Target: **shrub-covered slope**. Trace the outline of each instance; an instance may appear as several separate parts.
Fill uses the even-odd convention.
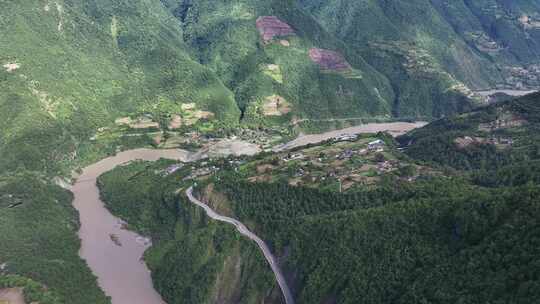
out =
[[[0,1],[0,64],[0,153],[10,162],[2,166],[2,170],[19,168],[55,171],[62,161],[68,160],[76,151],[80,142],[87,141],[99,127],[108,126],[116,117],[141,111],[148,111],[160,101],[174,104],[195,103],[201,108],[215,113],[217,118],[232,122],[236,121],[239,113],[232,94],[211,71],[190,58],[182,41],[182,32],[166,9],[152,1],[110,1],[104,0],[82,1],[57,1],[42,0],[38,1]]]

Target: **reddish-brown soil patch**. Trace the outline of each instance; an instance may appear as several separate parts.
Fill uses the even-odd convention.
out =
[[[290,35],[294,34],[294,30],[286,23],[280,20],[275,16],[260,16],[256,21],[256,26],[259,31],[264,42],[269,42],[275,37],[281,37]]]
[[[161,143],[163,139],[163,134],[161,133],[159,134],[158,134],[155,136],[153,138],[154,143],[157,145],[161,144]]]
[[[321,69],[325,70],[343,72],[348,71],[352,69],[351,65],[347,62],[343,55],[337,52],[329,50],[313,48],[309,51],[309,55],[311,60],[319,65]]]

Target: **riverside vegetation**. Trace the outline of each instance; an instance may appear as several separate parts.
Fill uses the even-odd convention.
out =
[[[155,236],[156,244],[147,257],[154,270],[154,279],[160,290],[176,303],[199,303],[183,296],[186,290],[200,291],[201,286],[212,286],[200,301],[211,304],[224,287],[220,278],[235,273],[225,263],[215,268],[204,268],[204,284],[194,284],[198,279],[170,280],[169,274],[185,267],[183,263],[174,264],[156,252],[173,246],[169,237],[162,239],[157,231],[168,229],[179,238],[190,238],[196,235],[191,229],[228,229],[226,225],[191,215],[188,221],[183,216],[196,211],[179,190],[197,182],[199,196],[219,212],[239,219],[266,241],[280,258],[298,303],[403,303],[420,302],[441,303],[472,302],[529,303],[539,297],[538,236],[539,207],[538,200],[540,193],[534,132],[538,125],[540,95],[536,94],[486,107],[464,115],[437,122],[399,138],[396,142],[382,134],[372,136],[386,141],[385,156],[373,158],[374,162],[386,161],[393,157],[398,163],[394,169],[374,172],[376,180],[367,185],[361,181],[344,191],[336,182],[321,188],[311,177],[322,168],[309,155],[314,148],[334,157],[354,145],[362,147],[363,137],[347,143],[327,143],[296,149],[293,154],[304,154],[305,160],[316,167],[298,186],[290,183],[299,166],[310,169],[292,159],[294,155],[261,155],[251,158],[209,161],[188,165],[171,175],[163,174],[170,163],[135,163],[104,175],[99,181],[103,197],[113,212],[133,223],[139,230]],[[269,270],[258,256],[259,269],[242,274],[247,277],[265,275],[267,282],[241,294],[255,295],[259,302],[269,290],[275,290]],[[454,138],[490,136],[492,131],[502,137],[512,134],[513,144],[509,146],[498,141],[474,141],[465,146]],[[460,157],[431,158],[417,145],[431,145],[436,156],[443,146]],[[200,250],[184,246],[182,256],[191,255],[194,261],[200,261]],[[215,236],[197,244],[212,251],[216,244]],[[203,172],[202,168],[220,168],[199,176],[190,176],[191,172]],[[293,168],[290,174],[282,175],[281,166]],[[405,154],[397,149],[400,140],[406,145]],[[235,257],[238,253],[223,252],[223,256]],[[512,157],[512,163],[495,153]],[[358,158],[369,163],[369,154]],[[496,129],[507,118],[504,129]],[[261,172],[272,178],[260,179]],[[214,231],[204,232],[209,238]],[[165,266],[169,272],[159,272]],[[483,168],[486,161],[493,162]]]
[[[79,248],[77,215],[70,203],[72,196],[53,182],[54,177],[69,177],[72,171],[123,149],[155,145],[159,134],[196,132],[215,135],[234,133],[238,128],[283,128],[289,136],[295,132],[371,120],[436,118],[466,111],[481,102],[471,91],[499,86],[535,88],[534,70],[538,63],[538,1],[393,1],[366,0],[362,5],[351,1],[279,0],[200,1],[180,0],[150,1],[74,0],[0,1],[0,192],[0,278],[15,274],[47,288],[27,292],[45,292],[61,303],[105,303],[109,301],[98,287],[95,278],[77,254]],[[520,134],[496,133],[493,145],[491,135],[472,130],[461,133],[457,141],[467,149],[455,149],[450,136],[438,140],[419,131],[406,152],[411,159],[402,162],[410,164],[418,160],[430,162],[407,167],[451,176],[445,171],[472,172],[465,184],[498,189],[536,182],[535,130],[532,124],[516,130]],[[201,236],[208,240],[213,233],[234,239],[219,249],[222,257],[195,254],[178,259],[202,258],[201,266],[212,259],[214,275],[222,262],[232,270],[235,261],[253,273],[254,278],[238,275],[237,283],[212,289],[226,291],[219,299],[278,299],[272,280],[255,248],[216,223],[206,225],[201,214]],[[306,300],[320,297],[310,291],[317,286],[305,283],[314,276],[307,267],[303,273],[296,273],[294,254],[299,250],[288,236],[298,232],[276,230],[276,235],[264,235],[292,265],[294,280],[298,280],[298,295]],[[181,296],[196,302],[212,294],[199,278],[187,277],[160,289],[168,299],[178,296],[176,287],[191,281],[194,287],[183,289]],[[265,40],[256,24],[260,16],[273,16],[292,27],[294,34]],[[246,199],[229,195],[231,213],[251,219],[257,231],[268,231],[263,221],[256,221],[263,213],[243,213],[232,207]],[[316,292],[340,301],[355,293],[338,280],[329,290],[320,289]],[[457,129],[463,117],[436,123],[425,130]],[[121,125],[127,116],[136,122],[151,120],[148,128]],[[386,179],[367,171],[357,177],[378,183]],[[176,233],[168,236],[199,246],[188,234]],[[430,142],[447,157],[443,158],[421,148]],[[176,255],[153,255],[156,270],[165,257],[172,262]],[[331,192],[339,189],[335,179],[330,179],[322,186]],[[312,192],[312,182],[305,180],[298,186]],[[521,111],[535,115],[534,101]],[[510,139],[518,146],[509,153],[505,149]],[[311,168],[310,177],[320,178],[321,170]],[[309,55],[337,53],[324,60]],[[143,230],[149,221],[133,222]],[[287,188],[288,180],[271,181]],[[358,182],[353,175],[345,184]],[[332,69],[332,64],[348,68]]]

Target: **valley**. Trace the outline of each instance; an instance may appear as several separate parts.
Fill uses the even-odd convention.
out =
[[[147,255],[158,289],[173,303],[182,296],[174,290],[201,290],[175,270],[163,268],[174,255],[191,256],[200,266],[193,272],[202,271],[211,283],[198,301],[214,301],[220,294],[224,303],[255,302],[283,303],[279,296],[266,298],[278,289],[273,278],[256,288],[246,288],[237,282],[250,278],[256,281],[271,271],[262,257],[258,257],[258,272],[241,275],[226,264],[209,268],[215,258],[225,261],[239,257],[232,249],[236,241],[227,241],[228,250],[208,238],[220,224],[205,221],[199,212],[191,207],[193,202],[212,212],[211,218],[236,218],[265,242],[277,261],[297,303],[316,303],[330,299],[342,304],[365,295],[365,289],[356,289],[357,284],[376,289],[367,296],[376,302],[381,298],[409,304],[412,298],[429,297],[433,290],[448,290],[448,299],[464,298],[462,294],[451,292],[463,277],[477,284],[490,280],[499,284],[511,284],[506,277],[517,275],[510,266],[518,259],[535,260],[527,254],[536,250],[536,243],[513,248],[500,244],[500,240],[528,238],[514,224],[525,220],[534,226],[538,219],[534,202],[539,189],[536,183],[525,185],[525,181],[538,181],[537,171],[538,147],[525,130],[537,128],[538,93],[514,101],[495,104],[462,116],[436,122],[410,132],[394,141],[388,134],[364,134],[342,137],[281,152],[264,153],[250,157],[202,160],[191,164],[183,164],[172,173],[167,173],[174,162],[134,163],[105,174],[100,180],[100,187],[109,209],[158,239]],[[485,248],[495,251],[488,258],[501,254],[509,261],[492,270],[485,269],[483,265],[469,266],[474,261],[485,264]],[[479,141],[465,146],[454,143],[455,137],[513,138],[511,145]],[[478,294],[465,287],[467,299],[514,298],[512,293],[490,291]],[[417,268],[418,261],[429,261],[429,265],[420,266],[429,273],[413,279],[407,274]],[[171,246],[176,243],[189,244],[195,235],[202,245],[182,247],[183,253]],[[353,282],[329,287],[324,281],[344,278]],[[388,279],[397,275],[399,279],[391,293],[387,290]],[[244,257],[237,266],[241,269],[252,262]],[[526,298],[536,294],[536,288],[524,290]],[[191,187],[196,183],[197,200],[192,197]],[[513,115],[522,115],[519,123],[511,121]],[[228,282],[221,282],[220,277],[236,277]],[[392,263],[392,269],[379,268],[385,263]],[[136,193],[124,196],[125,187]],[[427,289],[417,290],[415,284],[423,284]],[[446,126],[450,131],[430,130]],[[240,294],[229,293],[230,289],[241,290]],[[534,267],[527,272],[533,275],[538,269]],[[183,264],[176,264],[178,271],[183,271]],[[169,282],[175,282],[174,289],[169,289]],[[405,247],[391,247],[397,242]],[[358,273],[364,267],[370,271]],[[522,171],[522,166],[532,167]]]
[[[314,144],[335,138],[344,137],[353,137],[360,134],[370,133],[387,132],[395,136],[404,134],[411,130],[425,126],[428,122],[416,122],[412,123],[402,122],[395,122],[393,123],[370,123],[343,129],[330,131],[319,134],[303,134],[291,141],[273,148],[272,150],[276,152],[292,149],[310,144]]]
[[[96,181],[98,176],[116,167],[132,160],[139,159],[150,161],[164,157],[186,161],[189,154],[185,151],[154,151],[140,149],[120,153],[114,157],[108,158],[84,169],[77,181],[70,189],[74,194],[74,206],[79,213],[81,226],[78,233],[81,240],[80,256],[86,261],[98,279],[98,284],[111,299],[112,303],[124,303],[157,304],[164,303],[159,294],[154,291],[148,269],[142,261],[143,254],[151,244],[149,240],[125,229],[125,224],[106,210],[99,198],[99,191],[96,185]]]
[[[98,279],[98,284],[111,299],[113,304],[130,303],[163,303],[159,295],[153,289],[149,271],[142,261],[144,252],[151,246],[151,241],[126,229],[130,224],[110,214],[101,201],[98,188],[96,184],[99,176],[119,166],[124,166],[133,161],[155,161],[159,159],[177,160],[183,163],[196,162],[209,157],[218,158],[232,156],[252,155],[258,153],[258,149],[249,149],[231,150],[226,144],[226,139],[214,143],[209,147],[194,152],[178,149],[153,150],[147,149],[138,149],[121,152],[114,156],[102,160],[83,169],[82,173],[78,175],[75,184],[69,188],[74,194],[74,206],[79,213],[81,226],[79,233],[82,243],[80,253]],[[357,135],[361,133],[371,133],[375,131],[393,131],[399,126],[402,133],[407,128],[413,128],[423,123],[402,125],[374,124],[324,134],[303,144],[315,144],[343,134]],[[284,284],[281,288],[286,295],[287,303],[294,303],[283,278],[279,278],[280,285]],[[301,145],[297,139],[278,150],[292,149]],[[212,170],[196,169],[203,172],[201,176],[207,175]],[[271,268],[278,267],[276,263],[272,258]],[[268,250],[263,241],[257,238],[257,243],[262,242],[261,245]],[[252,235],[248,230],[244,233]],[[215,153],[208,154],[209,150]],[[266,250],[265,255],[270,254]],[[171,169],[170,174],[175,172]],[[214,217],[220,218],[213,213]]]
[[[540,0],[361,0],[232,0],[64,0],[0,1],[0,303],[81,304],[167,303],[178,304],[295,303],[299,304],[464,303],[531,303],[540,297],[538,260],[539,132],[540,46]]]

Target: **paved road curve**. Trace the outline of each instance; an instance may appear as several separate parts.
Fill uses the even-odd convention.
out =
[[[284,275],[278,265],[277,260],[270,250],[267,244],[263,240],[253,233],[242,223],[235,219],[223,216],[217,213],[207,205],[195,198],[193,194],[193,187],[186,190],[186,194],[190,201],[204,209],[209,217],[213,219],[234,225],[241,234],[256,242],[259,247],[262,251],[272,270],[281,289],[285,299],[286,304],[294,304],[294,300],[291,292],[286,282]]]

